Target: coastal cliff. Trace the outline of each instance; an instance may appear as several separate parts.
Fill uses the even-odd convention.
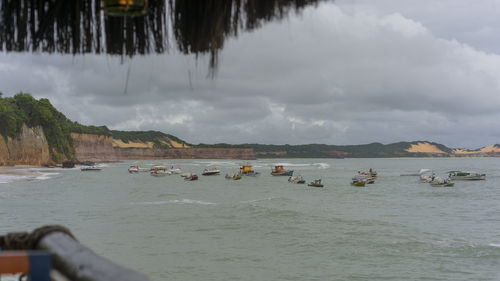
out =
[[[75,149],[76,157],[79,161],[115,161],[141,159],[191,159],[195,158],[204,159],[255,159],[253,148],[180,148],[176,147],[166,148],[155,148],[151,143],[145,142],[134,142],[124,143],[113,138],[114,137],[100,135],[72,133],[73,143]]]
[[[109,136],[102,135],[90,134],[70,133],[73,140],[73,144],[75,151],[77,161],[115,161],[120,160],[115,156],[115,151],[113,147],[113,138]]]
[[[48,143],[43,131],[42,127],[38,126],[30,128],[25,125],[23,125],[20,132],[17,137],[13,138],[9,137],[0,137],[0,165],[6,166],[15,165],[28,165],[45,166],[54,164],[51,159],[51,157]]]

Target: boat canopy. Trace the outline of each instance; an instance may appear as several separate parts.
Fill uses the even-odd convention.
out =
[[[243,171],[242,172],[246,173],[244,172],[252,172],[253,170],[253,169],[252,165],[243,165],[239,168]]]

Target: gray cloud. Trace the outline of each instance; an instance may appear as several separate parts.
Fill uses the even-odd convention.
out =
[[[111,128],[127,130],[160,130],[177,136],[193,143],[207,143],[224,142],[356,144],[376,141],[385,143],[406,140],[428,140],[441,142],[450,146],[473,147],[497,143],[500,132],[495,123],[500,114],[500,81],[500,56],[438,34],[463,30],[458,27],[435,31],[431,19],[439,15],[427,15],[422,3],[420,10],[412,13],[396,1],[380,1],[378,7],[369,6],[371,2],[359,1],[354,5],[340,1],[337,5],[330,3],[307,9],[301,15],[280,23],[271,23],[254,32],[244,34],[226,42],[215,80],[207,78],[207,59],[181,55],[174,51],[169,55],[138,57],[120,62],[120,58],[90,55],[76,57],[20,54],[8,54],[0,56],[0,83],[7,94],[23,91],[30,92],[37,97],[47,97],[69,118],[86,124],[107,125]],[[474,18],[476,28],[489,25]],[[453,5],[448,0],[444,5]]]

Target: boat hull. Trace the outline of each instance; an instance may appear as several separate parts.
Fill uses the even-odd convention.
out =
[[[290,171],[276,172],[271,172],[271,175],[276,176],[293,176],[293,172],[295,171],[291,170],[288,170]]]
[[[220,171],[211,171],[207,172],[203,172],[202,175],[204,176],[208,176],[219,175],[220,173]]]

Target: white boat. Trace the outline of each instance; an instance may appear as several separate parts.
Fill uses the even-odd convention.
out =
[[[449,178],[453,180],[485,180],[486,175],[474,172],[453,171],[450,171],[449,174]]]
[[[219,169],[214,167],[215,168],[208,169],[204,169],[202,173],[203,176],[217,175],[220,174],[220,170]]]
[[[242,174],[240,173],[229,173],[225,175],[225,178],[229,180],[240,180],[242,178]]]
[[[173,174],[181,174],[182,172],[181,168],[170,168],[169,171]]]
[[[135,165],[131,165],[128,169],[128,172],[131,173],[138,173],[140,170],[139,166]]]
[[[454,182],[453,184],[450,179],[443,179],[439,177],[433,177],[433,179],[429,182],[431,186],[440,186],[449,187],[454,186]]]
[[[82,172],[83,171],[99,171],[102,169],[96,166],[85,166],[80,168]]]
[[[305,184],[305,181],[302,176],[298,175],[299,176],[293,176],[289,177],[288,182],[298,184]]]

